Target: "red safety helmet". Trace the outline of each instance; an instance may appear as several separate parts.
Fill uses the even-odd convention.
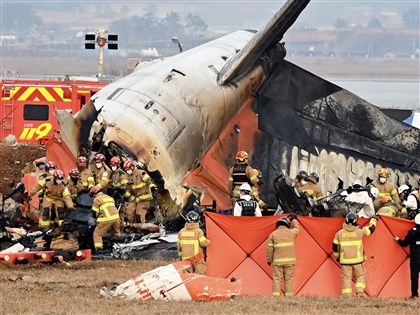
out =
[[[123,168],[126,171],[135,167],[135,163],[131,160],[128,160],[124,163]]]
[[[105,162],[106,159],[104,155],[99,153],[98,155],[97,153],[94,157],[94,162],[97,163],[101,163]]]
[[[57,169],[57,167],[56,163],[52,161],[49,161],[45,164],[46,170],[54,169]]]
[[[241,162],[248,158],[248,153],[245,151],[238,151],[236,155],[236,160],[241,161]]]
[[[53,175],[55,179],[63,180],[64,178],[64,174],[61,170],[57,169],[56,169],[53,174]]]
[[[83,156],[79,156],[81,157],[78,157],[77,162],[79,164],[87,164],[88,162],[87,158]]]
[[[121,159],[117,156],[115,156],[111,158],[110,162],[110,166],[120,166],[121,162]]]
[[[80,171],[77,169],[71,169],[69,173],[70,177],[73,178],[80,178]]]

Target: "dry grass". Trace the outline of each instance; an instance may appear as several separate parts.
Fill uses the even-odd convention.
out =
[[[61,265],[54,265],[50,266],[42,265],[16,266],[0,265],[1,279],[0,293],[1,303],[1,314],[61,314],[149,314],[253,314],[354,314],[358,313],[371,314],[420,314],[419,301],[404,299],[390,299],[368,298],[363,299],[349,298],[326,298],[304,297],[283,298],[261,297],[236,297],[233,301],[203,302],[128,301],[119,299],[105,299],[99,296],[99,291],[102,286],[110,286],[121,283],[148,270],[170,263],[170,261],[158,260],[147,260],[117,261],[100,261],[74,262],[68,267]]]

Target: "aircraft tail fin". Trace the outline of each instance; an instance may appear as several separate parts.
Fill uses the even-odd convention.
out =
[[[307,5],[310,0],[288,0],[267,24],[264,28],[257,32],[248,44],[237,54],[227,62],[218,75],[218,82],[221,86],[225,84],[249,70],[261,56],[264,53],[279,42],[282,38],[285,32],[287,31]]]

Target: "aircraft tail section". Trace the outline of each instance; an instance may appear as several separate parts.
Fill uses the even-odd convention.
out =
[[[288,0],[282,7],[273,17],[264,28],[257,32],[248,44],[237,54],[227,62],[218,75],[218,84],[223,85],[228,83],[235,78],[243,74],[253,67],[258,59],[266,52],[280,41],[285,33],[295,21],[310,1],[311,0]]]

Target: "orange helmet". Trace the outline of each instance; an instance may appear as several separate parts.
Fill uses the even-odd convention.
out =
[[[241,162],[248,158],[248,153],[245,151],[238,151],[236,155],[236,160],[241,161]]]
[[[389,171],[385,168],[382,168],[378,170],[377,173],[378,177],[384,177],[386,178],[390,176],[390,175]]]
[[[110,162],[110,166],[120,166],[121,162],[121,159],[117,156],[115,156],[111,158]]]

